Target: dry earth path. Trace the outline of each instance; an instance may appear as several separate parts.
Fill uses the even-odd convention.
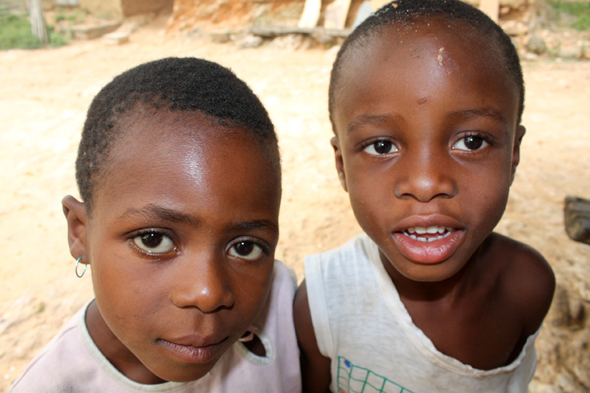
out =
[[[271,46],[241,50],[232,44],[223,45],[167,36],[162,33],[162,23],[142,28],[131,36],[131,42],[121,46],[107,46],[100,41],[80,42],[58,49],[0,52],[0,251],[0,393],[4,392],[31,359],[92,295],[90,274],[79,280],[74,275],[74,262],[67,249],[65,222],[62,216],[60,201],[65,194],[76,194],[73,168],[77,145],[86,110],[93,96],[118,73],[143,62],[169,56],[194,56],[216,61],[232,69],[252,87],[266,105],[277,128],[283,157],[284,183],[279,258],[295,268],[301,279],[303,256],[338,246],[359,231],[349,208],[346,194],[340,188],[333,167],[326,99],[329,74],[335,50],[292,51]],[[590,246],[569,241],[564,232],[562,222],[563,198],[569,194],[590,198],[590,63],[541,61],[524,64],[527,87],[527,100],[524,122],[528,130],[523,146],[522,159],[512,191],[507,211],[497,230],[539,249],[551,263],[568,295],[590,312]],[[538,392],[556,383],[575,385],[575,373],[554,356],[562,336],[550,329],[564,311],[556,310],[543,331],[540,342],[540,365],[535,379],[549,385],[535,384]]]

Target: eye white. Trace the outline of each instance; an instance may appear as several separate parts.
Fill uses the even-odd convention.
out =
[[[171,238],[167,236],[160,233],[147,233],[145,234],[139,235],[133,238],[134,244],[139,248],[149,253],[166,253],[174,250],[175,248],[174,243]]]
[[[244,259],[250,261],[256,260],[260,258],[263,252],[263,250],[260,246],[253,242],[249,241],[240,241],[232,246],[229,250],[228,254],[236,258]]]
[[[398,150],[396,146],[392,142],[384,140],[380,140],[375,142],[374,142],[364,148],[365,152],[372,155],[383,155],[397,152]]]

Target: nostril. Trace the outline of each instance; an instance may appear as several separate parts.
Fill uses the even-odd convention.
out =
[[[428,202],[437,198],[451,198],[457,195],[458,189],[455,182],[451,178],[444,176],[434,176],[422,174],[410,177],[404,180],[398,181],[394,187],[394,193],[397,198],[402,199],[411,198],[421,202]]]
[[[230,309],[234,303],[234,296],[231,284],[220,277],[215,277],[216,279],[210,278],[207,280],[192,280],[183,284],[178,282],[174,289],[172,302],[179,308],[194,308],[205,314],[212,313],[222,309]]]

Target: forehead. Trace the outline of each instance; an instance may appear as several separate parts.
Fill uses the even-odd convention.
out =
[[[478,97],[487,97],[491,100],[502,101],[508,99],[510,105],[504,105],[507,117],[516,116],[518,108],[518,90],[507,71],[498,45],[493,45],[470,25],[438,19],[432,19],[418,23],[410,23],[400,26],[385,26],[379,32],[361,39],[348,52],[342,60],[335,100],[334,115],[336,122],[336,131],[340,133],[342,124],[338,119],[342,117],[350,117],[352,113],[366,110],[366,106],[372,106],[373,110],[384,111],[391,109],[392,98],[425,103],[437,97],[443,99],[452,111],[452,105],[466,106],[482,104],[472,100]],[[373,108],[377,103],[380,108]]]
[[[193,200],[207,198],[211,202],[218,205],[242,198],[248,189],[268,203],[270,209],[278,209],[280,194],[280,176],[273,163],[272,156],[268,154],[269,147],[252,134],[238,127],[220,125],[216,119],[198,112],[164,112],[130,120],[109,154],[109,162],[96,193],[96,210],[100,210],[100,205],[126,201],[140,205],[142,199],[145,204],[154,203],[150,198],[161,198],[163,204],[182,205],[192,204]]]

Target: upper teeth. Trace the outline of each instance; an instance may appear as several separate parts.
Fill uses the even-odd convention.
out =
[[[412,227],[407,229],[407,232],[411,233],[424,234],[435,234],[437,233],[441,234],[448,230],[448,232],[452,231],[452,228],[443,227],[439,226],[432,226],[430,227]]]

